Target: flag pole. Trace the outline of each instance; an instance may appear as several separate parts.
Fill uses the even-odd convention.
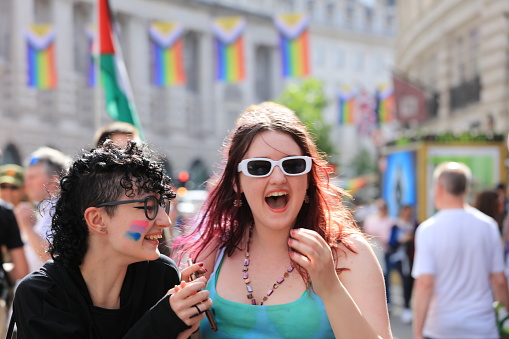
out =
[[[94,89],[94,130],[98,131],[101,126],[101,83],[100,64],[99,51],[100,41],[99,18],[99,4],[97,0],[96,4],[95,17],[96,26],[95,33],[95,38],[93,42],[93,57],[95,61],[94,64],[94,70],[96,78],[96,81]]]

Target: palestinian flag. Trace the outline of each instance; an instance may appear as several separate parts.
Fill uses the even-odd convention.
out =
[[[114,120],[129,123],[137,127],[141,138],[143,139],[143,135],[141,123],[134,103],[132,92],[123,58],[118,40],[113,29],[113,19],[111,10],[108,0],[98,0],[99,53],[100,73],[101,81],[104,88],[106,103],[106,111]]]

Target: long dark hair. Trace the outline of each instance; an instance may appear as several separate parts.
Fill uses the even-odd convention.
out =
[[[61,193],[56,205],[49,237],[50,241],[49,252],[53,259],[61,261],[66,265],[80,265],[88,248],[89,231],[84,216],[85,210],[89,207],[96,206],[101,203],[116,200],[123,194],[130,198],[142,193],[157,193],[172,199],[174,195],[170,185],[170,178],[164,174],[161,162],[155,161],[151,151],[139,148],[135,142],[129,142],[125,149],[118,147],[109,140],[102,147],[86,152],[71,165],[68,172],[60,181]],[[116,206],[108,206],[104,208],[109,215],[115,214]]]
[[[209,195],[196,226],[189,234],[178,239],[174,242],[179,260],[185,251],[193,260],[205,250],[211,251],[224,246],[228,255],[232,255],[241,242],[248,229],[254,222],[252,212],[243,195],[233,187],[240,187],[240,175],[237,169],[238,164],[243,158],[255,137],[264,131],[277,131],[285,133],[292,137],[305,155],[313,158],[313,167],[308,175],[309,185],[307,192],[309,203],[303,204],[293,228],[307,228],[318,232],[332,248],[337,248],[339,243],[343,243],[349,250],[354,251],[352,244],[348,242],[347,236],[354,233],[361,234],[350,212],[342,202],[344,196],[349,194],[330,182],[331,168],[324,155],[319,153],[306,127],[297,117],[294,112],[284,106],[269,102],[248,107],[239,118],[235,128],[229,136],[224,146],[222,171],[213,179]],[[298,268],[305,282],[309,282],[309,276],[305,270]],[[244,201],[240,207],[235,207],[233,202],[240,199]]]

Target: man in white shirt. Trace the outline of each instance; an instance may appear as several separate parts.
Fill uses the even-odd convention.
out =
[[[494,312],[492,305],[494,299],[500,301],[504,306],[509,307],[509,294],[504,270],[503,253],[498,227],[495,221],[465,203],[465,197],[470,185],[471,175],[470,169],[465,164],[450,162],[439,165],[434,172],[435,194],[434,198],[435,206],[440,211],[419,226],[416,233],[416,250],[412,274],[415,279],[413,294],[414,320],[414,339],[430,338],[434,339],[449,338],[462,339],[477,338],[482,339],[499,338]]]

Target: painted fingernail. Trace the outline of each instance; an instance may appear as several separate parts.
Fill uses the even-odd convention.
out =
[[[199,266],[201,267],[205,264],[202,262],[198,263]]]

